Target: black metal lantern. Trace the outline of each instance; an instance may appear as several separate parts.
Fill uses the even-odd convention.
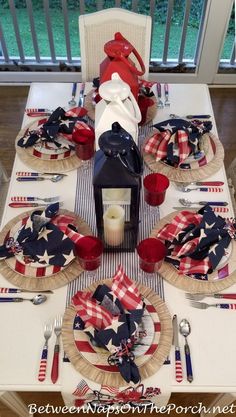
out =
[[[96,152],[94,163],[94,174],[93,179],[96,219],[98,235],[104,244],[105,251],[109,252],[134,251],[137,243],[139,219],[140,189],[141,187],[141,176],[143,168],[142,158],[138,149],[130,134],[125,131],[118,122],[112,123],[112,130],[103,133],[99,139],[99,144],[100,150]]]

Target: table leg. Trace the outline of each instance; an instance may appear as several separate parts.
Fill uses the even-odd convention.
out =
[[[16,413],[17,416],[22,417],[31,417],[34,415],[29,413],[29,411],[27,407],[20,397],[16,392],[4,391],[0,391],[0,400],[3,404]]]
[[[236,393],[225,393],[223,394],[218,394],[216,397],[210,404],[207,408],[212,411],[207,411],[206,413],[202,411],[200,415],[200,417],[210,417],[218,415],[220,412],[220,416],[223,411],[225,415],[226,410],[225,408],[225,413],[223,409],[223,408],[228,406],[235,400],[236,394]]]

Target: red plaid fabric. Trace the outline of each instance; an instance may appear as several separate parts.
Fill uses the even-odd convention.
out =
[[[172,141],[174,145],[177,144],[176,153],[179,158],[179,164],[183,163],[188,156],[191,152],[191,148],[188,142],[188,135],[186,131],[182,130],[178,130],[176,133],[172,134],[172,132],[168,130],[164,130],[166,131],[156,133],[149,139],[144,147],[144,153],[154,154],[156,161],[165,159],[167,157],[168,145]]]
[[[202,260],[195,260],[189,257],[184,257],[186,258],[181,258],[180,262],[179,271],[180,274],[186,274],[190,275],[191,274],[199,274],[204,275],[202,274],[207,274],[211,266],[210,262],[208,257]]]
[[[82,319],[85,324],[85,328],[92,326],[97,329],[103,329],[110,325],[111,325],[113,318],[112,314],[98,303],[95,299],[92,299],[92,292],[86,292],[78,291],[72,299],[72,303],[74,304],[75,308],[78,313],[80,318]]]
[[[191,152],[191,148],[189,145],[188,140],[188,136],[185,130],[178,130],[175,135],[175,141],[177,142],[178,146],[179,160],[179,164],[183,163],[187,157],[188,157]]]
[[[85,108],[81,107],[74,107],[76,108],[69,109],[65,114],[66,117],[82,117],[86,115],[87,114],[87,110]]]
[[[51,220],[51,224],[52,223],[58,227],[63,233],[67,233],[66,232],[68,228],[68,224],[72,224],[75,225],[75,219],[73,216],[65,215],[57,215]]]
[[[155,237],[163,241],[167,240],[172,242],[174,238],[177,238],[178,234],[191,223],[196,225],[200,224],[202,217],[203,216],[197,213],[190,212],[186,210],[187,211],[182,211],[176,215],[173,219],[171,223],[167,224],[161,229],[159,231]]]
[[[151,138],[150,137],[144,147],[144,152],[146,153],[155,155],[157,161],[167,156],[167,148],[168,142],[171,136],[171,132],[167,130],[167,131],[155,133]]]
[[[196,238],[191,240],[182,245],[176,245],[174,249],[171,254],[172,256],[179,257],[186,255],[194,251],[196,248],[199,242],[199,237]]]
[[[116,273],[113,278],[112,283],[112,291],[117,297],[125,308],[128,310],[141,309],[143,308],[143,304],[141,295],[138,289],[133,281],[125,274],[121,265],[119,265]]]

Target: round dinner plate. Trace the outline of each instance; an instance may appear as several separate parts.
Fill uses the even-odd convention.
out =
[[[42,172],[66,172],[78,168],[82,166],[82,162],[77,156],[74,149],[59,148],[61,150],[54,150],[52,146],[48,144],[47,148],[44,146],[36,144],[32,147],[24,148],[18,146],[19,139],[23,137],[28,130],[33,130],[38,128],[42,124],[42,120],[47,120],[42,118],[33,120],[33,121],[22,129],[20,131],[17,136],[15,141],[15,145],[16,151],[21,160],[28,166],[35,171]]]
[[[31,267],[20,259],[19,260],[13,257],[0,261],[0,272],[10,283],[20,288],[34,291],[47,290],[51,290],[62,287],[72,281],[84,271],[80,266],[77,258],[76,258],[66,266],[62,268],[53,266]],[[11,229],[15,230],[16,225],[20,224],[22,220],[32,214],[35,209],[23,213],[10,221],[6,224],[0,233],[0,245],[3,244]],[[59,214],[69,215],[75,217],[75,224],[79,232],[84,235],[91,235],[92,231],[86,222],[81,218],[70,211],[60,209]],[[36,209],[40,211],[40,207]],[[42,210],[46,208],[43,206]]]
[[[155,156],[151,154],[145,153],[143,150],[143,157],[145,162],[151,171],[161,173],[167,176],[170,180],[178,182],[193,182],[199,181],[212,175],[218,171],[223,165],[224,155],[224,149],[219,139],[211,133],[209,134],[203,134],[203,146],[204,154],[201,158],[194,160],[189,160],[182,164],[182,167],[178,167],[176,168],[167,164],[163,161],[156,161]],[[148,139],[155,133],[155,129],[145,140],[143,144],[143,149]]]
[[[219,292],[233,285],[236,281],[236,242],[232,239],[227,251],[227,255],[222,259],[217,269],[207,276],[207,280],[200,280],[184,274],[179,274],[177,269],[171,264],[164,261],[159,271],[164,279],[176,287],[191,293],[214,293]],[[173,212],[163,218],[156,224],[151,233],[151,237],[156,237],[158,231],[166,224],[171,222],[174,217],[178,212]]]
[[[164,302],[149,288],[137,283],[137,287],[144,298],[146,305],[145,313],[142,321],[139,327],[140,336],[134,352],[136,357],[135,362],[139,369],[141,380],[156,373],[158,369],[162,366],[168,355],[171,347],[172,339],[172,324],[170,314]],[[106,381],[107,384],[118,387],[126,384],[119,372],[117,367],[108,364],[108,359],[110,352],[94,346],[85,332],[76,328],[77,311],[72,303],[66,310],[64,315],[62,332],[62,336],[64,348],[67,355],[74,367],[86,378],[89,374],[91,379],[99,383]],[[98,285],[103,284],[111,286],[111,279],[93,283],[86,291],[95,291]]]

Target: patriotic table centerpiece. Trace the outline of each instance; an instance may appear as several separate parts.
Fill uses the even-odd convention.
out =
[[[225,255],[227,255],[227,249],[232,239],[236,238],[236,227],[235,219],[225,219],[215,214],[210,206],[206,205],[195,213],[187,210],[183,210],[175,216],[171,222],[167,224],[157,233],[156,237],[164,242],[168,250],[165,261],[174,265],[180,274],[188,275],[198,279],[207,279],[207,274],[212,273],[218,266]]]
[[[209,121],[203,122],[199,120],[193,120],[189,121],[182,119],[173,118],[154,125],[157,130],[147,141],[144,147],[144,152],[153,155],[156,161],[162,161],[171,166],[176,167],[185,168],[184,164],[190,156],[194,159],[201,159],[204,155],[204,148],[203,135],[209,132],[212,128],[212,123]]]

